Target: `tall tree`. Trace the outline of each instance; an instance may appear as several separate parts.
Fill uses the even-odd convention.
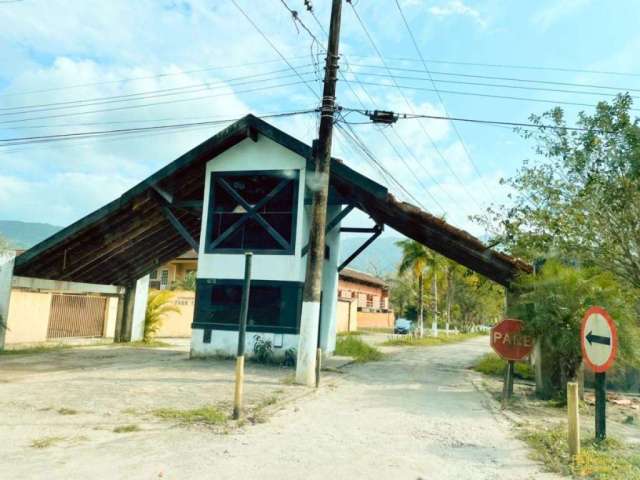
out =
[[[431,261],[433,254],[423,245],[413,240],[406,239],[395,243],[402,248],[402,258],[399,267],[399,271],[400,275],[410,271],[413,272],[414,278],[417,282],[418,314],[418,329],[420,338],[424,336],[424,275],[426,267]]]
[[[533,260],[538,257],[559,256],[588,266],[593,265],[612,272],[625,283],[640,289],[640,167],[640,121],[631,117],[632,100],[629,95],[619,95],[612,103],[600,102],[592,116],[580,112],[576,124],[581,130],[568,129],[563,109],[556,108],[540,116],[532,116],[531,120],[540,128],[520,131],[523,137],[534,142],[538,160],[527,161],[514,177],[504,181],[516,191],[512,208],[495,207],[479,220],[493,228],[495,236],[511,253]]]

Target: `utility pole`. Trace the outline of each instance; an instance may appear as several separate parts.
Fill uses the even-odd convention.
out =
[[[335,98],[338,62],[340,27],[342,0],[332,0],[332,8],[327,52],[318,141],[314,149],[315,163],[315,179],[310,183],[313,187],[312,216],[301,318],[295,381],[299,384],[313,386],[315,382],[316,351],[319,325],[321,290],[325,245],[325,230],[331,159],[332,135],[335,107]]]

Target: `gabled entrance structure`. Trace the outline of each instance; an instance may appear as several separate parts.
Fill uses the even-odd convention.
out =
[[[198,251],[196,306],[192,337],[192,354],[233,353],[237,344],[237,327],[244,251],[253,251],[253,279],[247,339],[252,342],[255,335],[264,337],[283,350],[297,346],[302,286],[305,275],[311,196],[315,181],[311,147],[252,115],[247,115],[166,166],[115,200],[35,246],[15,259],[14,275],[59,281],[114,285],[125,287],[119,315],[119,340],[129,340],[132,335],[134,310],[140,311],[146,301],[147,275],[160,265],[192,248]],[[508,286],[518,273],[532,271],[528,264],[487,247],[475,237],[416,207],[396,200],[385,187],[360,174],[337,159],[332,159],[321,316],[320,342],[325,351],[332,351],[335,344],[335,313],[338,267],[340,240],[340,223],[352,209],[357,208],[369,215],[375,224],[370,231],[376,237],[385,225],[504,286]]]

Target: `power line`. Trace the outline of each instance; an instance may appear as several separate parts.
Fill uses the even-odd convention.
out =
[[[469,96],[498,99],[530,102],[560,105],[578,106],[583,107],[595,108],[598,105],[587,103],[546,99],[490,94],[452,90],[445,90],[439,89],[438,91],[441,93],[456,95]],[[368,85],[380,87],[395,87],[400,89],[404,89],[422,91],[436,92],[436,89],[409,85],[391,85],[383,83],[369,82],[364,81],[360,83]],[[640,109],[635,108],[631,108],[630,111],[640,111]]]
[[[404,164],[405,164],[418,183],[421,185],[425,192],[444,213],[447,212],[437,199],[424,185],[420,179],[406,162],[397,149],[379,125],[377,125],[377,130]],[[437,181],[417,158],[404,142],[395,129],[394,132],[403,143],[408,151],[417,163],[427,174],[437,186],[447,193]],[[360,104],[364,108],[364,104],[360,97],[343,73],[339,70],[339,74]],[[309,11],[322,32],[327,36],[327,34],[321,23],[315,14],[313,7],[307,3],[307,10]],[[353,129],[349,127],[350,133],[357,139],[359,143],[364,143]],[[372,104],[376,104],[366,88],[362,87],[364,92],[369,98]],[[398,185],[402,185],[392,176],[391,177]],[[344,55],[348,70],[349,68],[349,63]],[[353,73],[355,82],[359,83],[358,79]],[[341,116],[343,122],[345,122],[344,116]],[[298,17],[299,22],[303,21]],[[315,40],[316,37],[311,34]]]
[[[541,129],[571,131],[580,131],[584,132],[593,131],[601,133],[617,133],[615,132],[598,129],[592,129],[584,127],[561,126],[546,124],[539,124],[522,122],[495,120],[479,119],[460,117],[442,116],[426,114],[412,113],[396,113],[398,120],[406,120],[423,118],[426,119],[463,122],[487,125]],[[343,107],[343,110],[359,113],[363,115],[367,116],[371,113],[366,110],[355,109]]]
[[[395,1],[395,2],[400,14],[414,46],[423,64],[425,70],[436,92],[436,94],[446,115],[449,116],[448,110],[440,93],[433,79],[429,70],[413,33],[408,23],[401,6],[398,0]],[[455,122],[450,122],[456,135],[462,146],[466,156],[480,178],[482,178],[482,175],[477,165],[473,159],[463,138],[459,131]],[[492,194],[484,182],[482,184],[491,197]]]
[[[463,73],[446,72],[430,70],[431,75],[448,76],[467,78],[471,78],[529,83],[540,84],[563,86],[569,86],[587,88],[594,88],[618,91],[631,91],[640,92],[640,89],[627,87],[585,83],[570,82],[543,80],[526,78],[483,75]],[[392,66],[388,67],[394,71],[410,72],[419,73],[424,72],[424,69],[420,69]],[[357,67],[375,69],[384,69],[385,67],[378,65],[363,64],[357,63],[353,63],[350,65]]]
[[[251,83],[289,78],[293,75],[281,75],[269,78],[259,78],[271,75],[291,71],[287,68],[267,72],[238,77],[210,83],[204,82],[184,86],[152,90],[148,90],[132,93],[118,95],[106,96],[47,103],[24,105],[0,108],[0,115],[11,115],[23,113],[29,113],[46,110],[54,110],[45,107],[60,107],[70,105],[74,108],[78,106],[89,106],[104,103],[112,103],[115,101],[125,101],[160,97],[186,93],[196,93],[200,91],[216,88],[221,88],[229,86],[250,84]],[[1,113],[13,110],[24,110],[24,112],[17,112]],[[300,68],[311,66],[311,64],[307,64],[299,67]]]
[[[575,73],[581,73],[605,75],[629,77],[640,77],[640,73],[612,71],[591,69],[583,69],[566,67],[544,66],[509,64],[473,62],[447,60],[427,59],[426,63],[437,64],[469,66],[506,69],[516,69],[540,71],[551,71]],[[386,60],[398,62],[406,62],[421,63],[421,60],[412,58],[386,57]],[[372,57],[361,55],[351,55],[360,58],[370,58]]]
[[[155,125],[155,126],[93,131],[24,137],[17,137],[0,139],[0,146],[4,146],[21,145],[33,143],[41,143],[57,141],[62,141],[68,139],[98,137],[106,136],[114,134],[116,135],[168,129],[178,129],[199,126],[207,126],[236,121],[237,119],[230,119],[207,121],[177,124]],[[316,108],[311,110],[306,110],[269,114],[262,117],[263,118],[285,117],[316,112]]]
[[[433,84],[437,83],[461,85],[480,86],[484,87],[499,88],[513,89],[529,91],[535,91],[587,95],[615,97],[618,94],[605,92],[587,91],[542,87],[526,86],[503,84],[463,81],[457,80],[446,80],[429,78],[406,75],[399,75],[395,74],[392,76],[398,79],[424,81],[429,81]],[[361,75],[385,78],[390,78],[390,75],[384,74],[359,71],[360,76]],[[630,96],[633,98],[639,98],[636,96]],[[438,88],[434,84],[434,89]]]
[[[275,45],[268,37],[258,26],[245,11],[241,8],[235,0],[230,0],[234,5],[254,28],[270,46],[288,66],[292,71],[296,73],[299,78],[312,93],[318,98],[321,98],[318,94],[303,78],[296,69],[287,59]]]
[[[49,115],[34,117],[0,121],[0,125],[11,124],[28,121],[58,118],[64,118],[74,116],[108,112],[141,108],[146,108],[155,106],[203,100],[204,99],[221,97],[246,93],[251,93],[299,85],[306,82],[291,82],[275,85],[258,87],[250,89],[242,90],[210,95],[205,95],[184,99],[178,99],[166,101],[155,102],[138,105],[128,105],[110,108],[68,113],[53,115]]]
[[[216,70],[225,70],[230,69],[243,68],[280,62],[282,59],[274,59],[255,62],[249,62],[240,64],[204,67],[203,68],[186,70],[178,72],[166,73],[135,77],[127,77],[118,79],[84,83],[80,84],[67,85],[59,87],[8,93],[0,95],[0,98],[27,95],[88,87],[102,85],[132,82],[140,80],[154,79],[168,77],[187,75],[194,73]],[[306,58],[306,56],[291,57],[295,60]]]
[[[435,143],[435,142],[421,121],[419,124],[436,152],[445,163],[452,174],[463,188],[469,197],[477,204],[479,203],[470,192],[461,180]],[[386,63],[380,51],[374,41],[366,26],[360,17],[356,9],[351,0],[346,0],[351,6],[355,16],[374,50],[386,68]],[[413,110],[411,103],[393,77],[390,70],[387,69],[397,90],[398,90],[410,110]],[[372,84],[369,82],[359,82],[362,84]]]

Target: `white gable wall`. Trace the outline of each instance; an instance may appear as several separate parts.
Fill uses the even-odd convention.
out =
[[[244,275],[244,254],[205,254],[206,230],[210,189],[210,178],[212,172],[252,170],[282,170],[295,169],[300,171],[298,200],[295,255],[267,254],[254,253],[252,264],[252,279],[261,280],[304,281],[304,269],[300,267],[301,236],[304,200],[305,170],[306,162],[304,158],[259,134],[258,142],[246,139],[222,153],[207,163],[206,170],[203,211],[199,249],[197,278],[206,278],[242,279]]]

